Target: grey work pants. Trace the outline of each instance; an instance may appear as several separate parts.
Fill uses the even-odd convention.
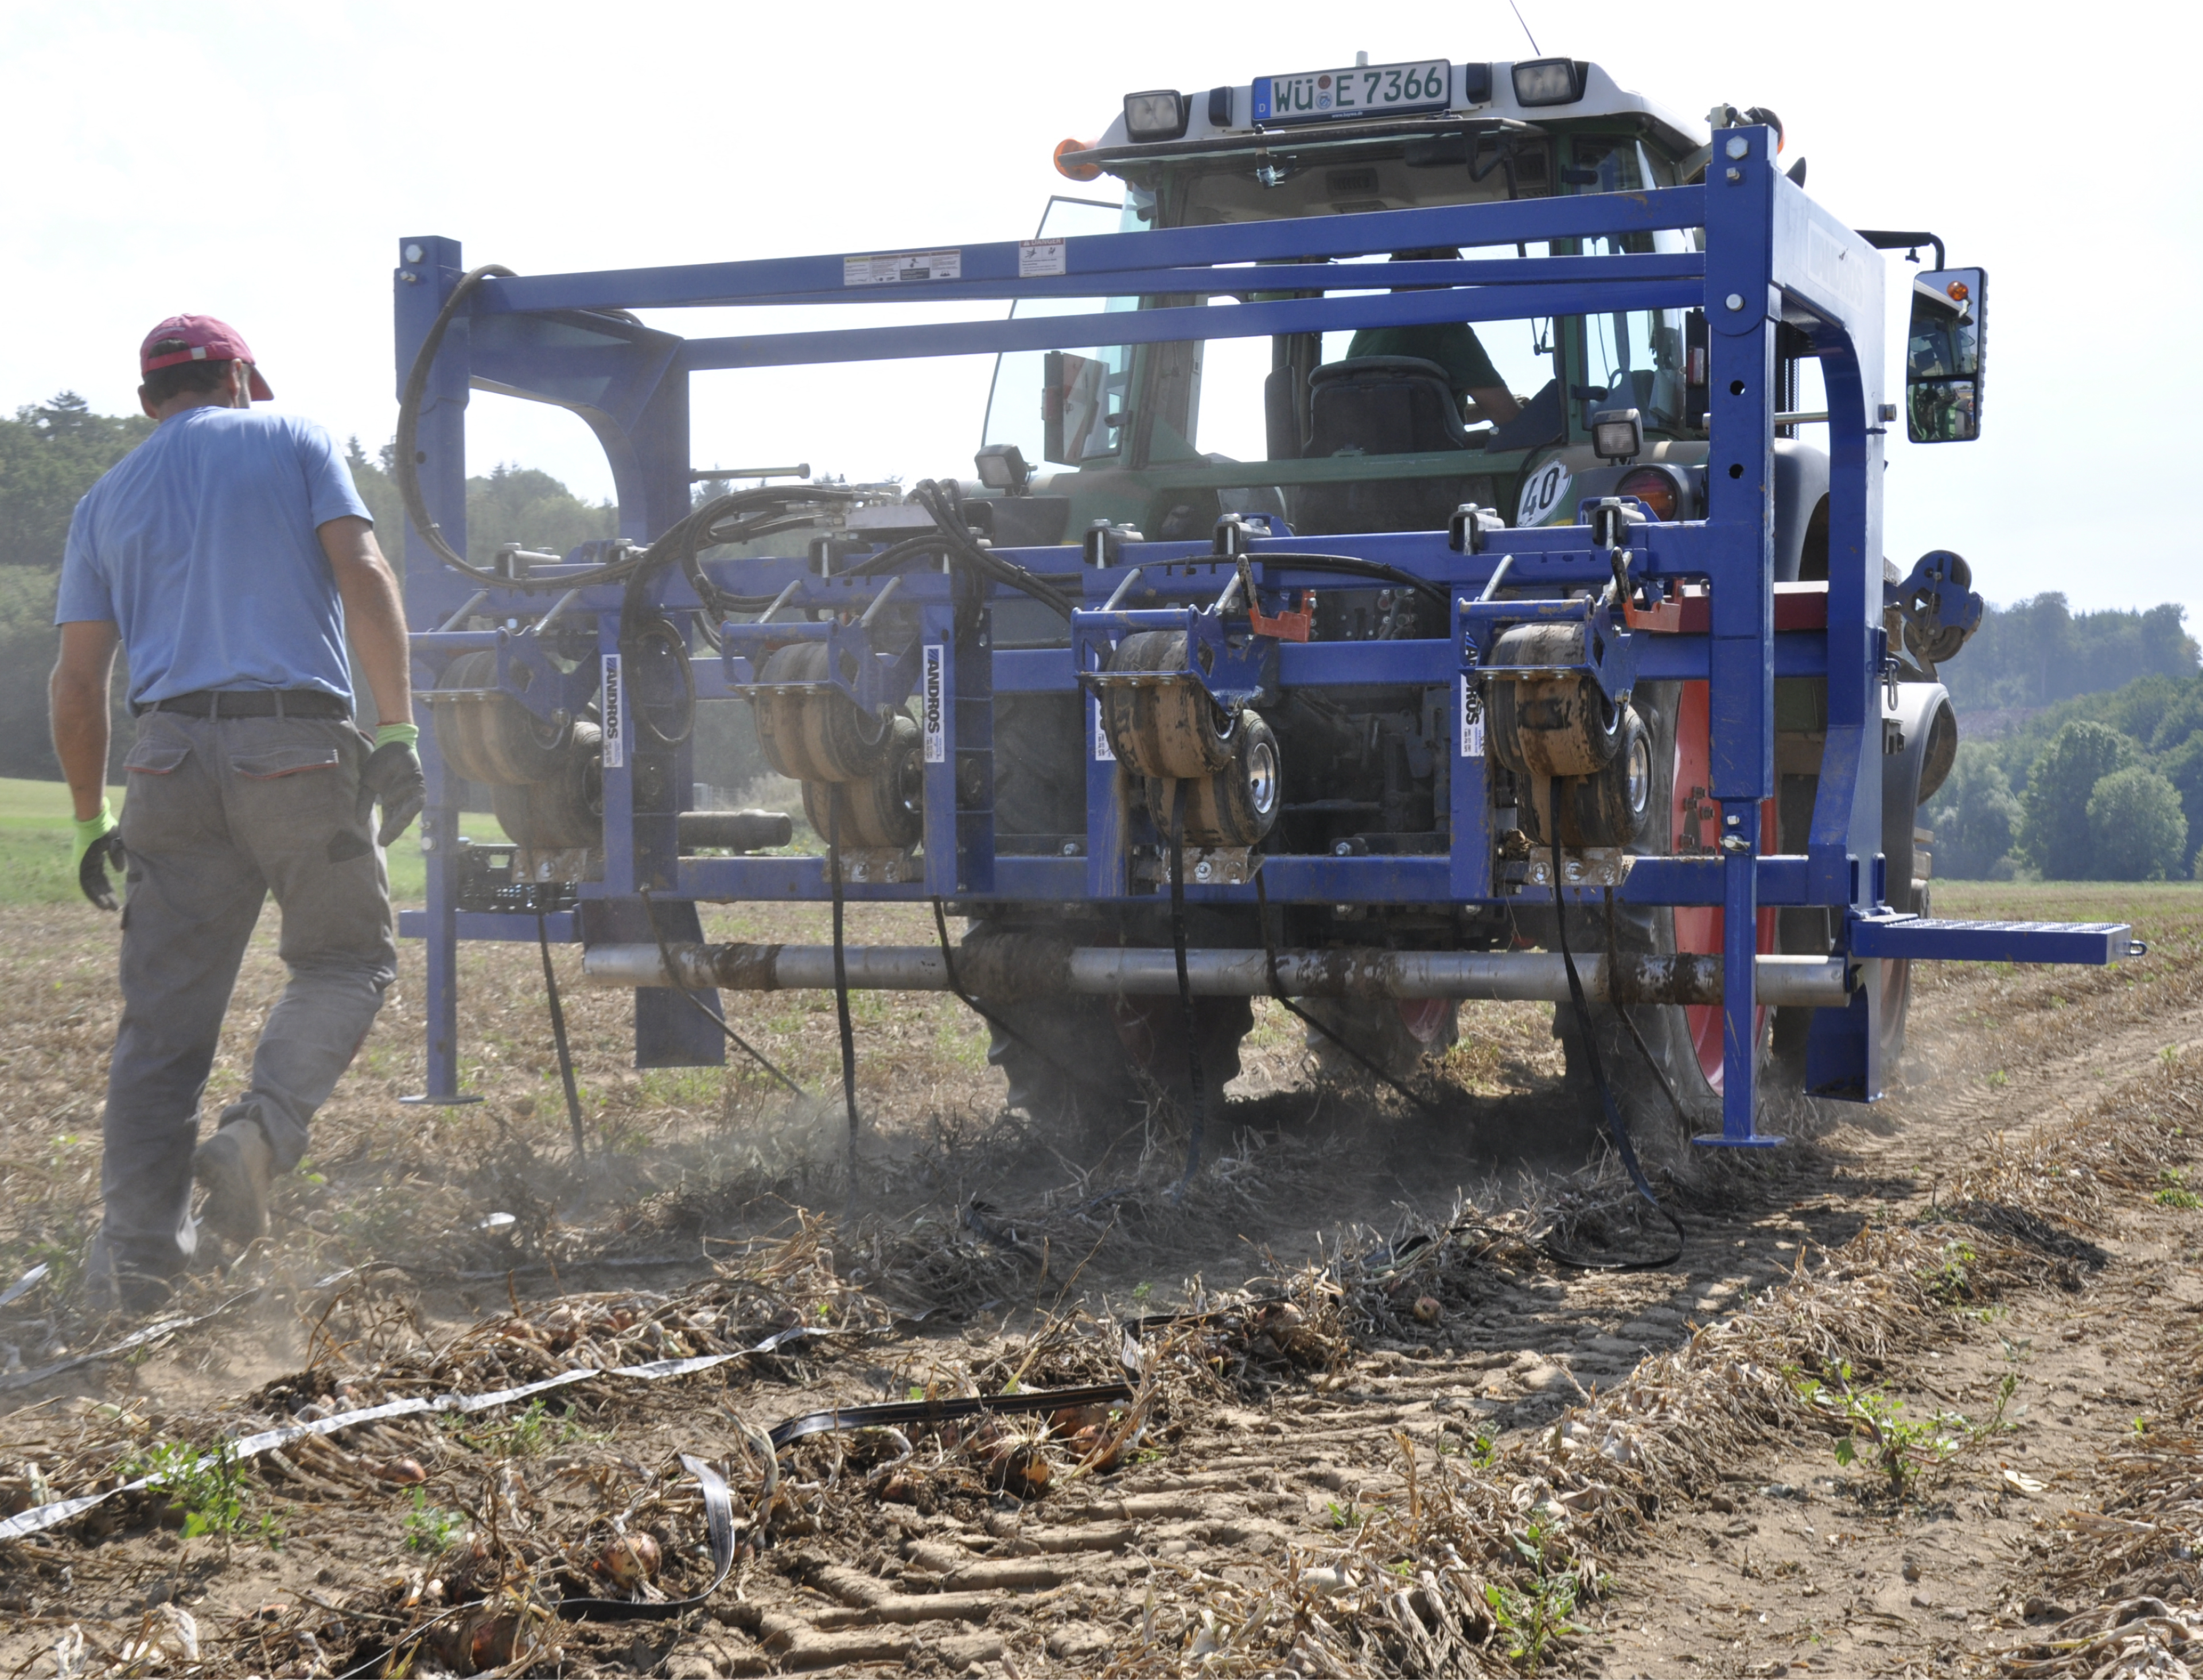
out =
[[[257,1119],[272,1146],[275,1170],[290,1171],[307,1148],[309,1123],[363,1041],[396,971],[393,924],[382,857],[357,810],[358,780],[369,743],[347,720],[264,717],[207,719],[156,711],[140,718],[121,826],[128,860],[119,974],[124,1008],[111,1062],[103,1128],[102,1239],[115,1268],[165,1277],[180,1270],[196,1245],[189,1210],[200,1102],[245,949],[269,891],[281,909],[281,952],[290,978],[261,1031],[248,1091],[220,1120]]]

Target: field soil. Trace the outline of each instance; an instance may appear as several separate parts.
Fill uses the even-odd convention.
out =
[[[0,1676],[883,1672],[1001,1675],[2145,1675],[2203,1662],[2203,888],[1955,884],[1938,890],[1941,914],[2132,920],[2149,954],[2106,970],[1955,965],[1917,975],[1908,1057],[1880,1105],[1787,1104],[1783,1149],[1692,1159],[1658,1183],[1685,1234],[1671,1264],[1589,1270],[1675,1246],[1587,1133],[1542,1008],[1465,1007],[1462,1044],[1416,1074],[1430,1110],[1309,1056],[1298,1024],[1267,1002],[1193,1180],[1166,1111],[1098,1140],[1005,1112],[982,1025],[951,997],[854,998],[860,1128],[852,1174],[830,996],[730,997],[728,1020],[810,1093],[799,1100],[757,1068],[633,1072],[624,996],[581,990],[574,952],[557,954],[579,1073],[582,1149],[569,1125],[533,946],[464,949],[464,1107],[401,1106],[422,1082],[419,946],[255,1249],[194,1273],[155,1320],[99,1317],[75,1285],[97,1208],[99,1106],[115,1014],[112,922],[79,907],[0,907],[0,1286],[47,1270],[0,1310],[0,1519],[80,1496],[105,1498],[0,1547]],[[264,929],[242,978],[206,1111],[234,1095],[281,971]],[[706,914],[706,937],[817,940],[824,914],[753,907]],[[930,915],[853,911],[853,941],[925,943]],[[783,1431],[806,1415],[893,1402],[905,1412]],[[1040,1408],[969,1416],[955,1402],[982,1394]],[[223,1443],[275,1429],[287,1438],[238,1458]],[[1123,1392],[1061,1403],[1048,1390],[1113,1382]]]

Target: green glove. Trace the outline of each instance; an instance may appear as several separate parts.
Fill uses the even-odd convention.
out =
[[[407,722],[381,725],[376,731],[374,749],[362,769],[358,798],[358,821],[365,827],[375,802],[382,806],[382,820],[376,836],[377,843],[387,849],[420,813],[425,804],[425,776],[416,749],[419,731],[417,726]]]
[[[73,819],[74,864],[81,890],[92,905],[111,912],[118,908],[118,900],[106,873],[109,867],[120,873],[125,867],[126,855],[110,804],[103,796],[96,816],[87,819]]]

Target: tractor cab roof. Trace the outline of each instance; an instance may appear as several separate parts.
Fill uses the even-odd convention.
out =
[[[1282,216],[1393,207],[1422,199],[1422,193],[1354,190],[1365,167],[1391,163],[1388,177],[1433,172],[1452,177],[1456,165],[1507,194],[1507,177],[1521,197],[1559,191],[1545,136],[1590,127],[1637,133],[1680,167],[1674,179],[1688,179],[1710,139],[1706,123],[1674,114],[1618,84],[1595,62],[1556,59],[1458,64],[1439,60],[1260,76],[1247,84],[1189,94],[1165,89],[1131,94],[1099,143],[1058,153],[1065,173],[1101,170],[1149,190],[1166,175],[1239,175],[1255,189],[1243,206],[1217,204],[1214,220],[1267,220]],[[1340,178],[1321,205],[1262,204],[1265,192],[1314,169]]]

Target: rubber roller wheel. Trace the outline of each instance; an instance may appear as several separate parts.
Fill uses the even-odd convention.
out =
[[[1552,675],[1511,678],[1497,676],[1486,680],[1491,750],[1505,766],[1519,774],[1552,777],[1588,776],[1612,761],[1621,745],[1621,706],[1608,697],[1590,676],[1564,669],[1584,662],[1583,640],[1595,632],[1590,624],[1562,623],[1520,624],[1504,632],[1495,643],[1488,663],[1497,667],[1550,668]]]
[[[594,724],[576,722],[555,777],[523,784],[497,784],[491,787],[492,809],[500,825],[516,844],[535,850],[549,850],[599,847],[603,842],[602,740],[600,729]]]
[[[1622,741],[1622,708],[1608,698],[1588,676],[1544,680],[1492,680],[1489,685],[1490,736],[1493,754],[1516,773],[1543,777],[1589,776],[1612,762]]]
[[[428,693],[438,748],[448,764],[465,779],[487,786],[514,786],[556,778],[561,772],[571,725],[554,725],[538,719],[515,696],[503,691],[485,698],[437,698],[435,689]],[[439,689],[477,691],[496,688],[496,652],[481,650],[457,657],[446,668]]]
[[[1252,847],[1265,838],[1275,823],[1281,802],[1281,760],[1275,736],[1261,715],[1250,709],[1240,713],[1237,743],[1230,763],[1214,774],[1184,779],[1184,837],[1188,843]],[[1149,809],[1159,833],[1167,844],[1170,819],[1171,784],[1164,778],[1149,778],[1145,785]]]
[[[1185,634],[1181,631],[1147,631],[1127,636],[1115,648],[1108,667],[1113,673],[1177,673],[1178,680],[1111,688],[1103,691],[1102,712],[1113,750],[1135,773],[1150,778],[1188,779],[1208,777],[1230,764],[1240,728],[1239,717],[1219,705],[1188,669]]]
[[[1560,778],[1560,840],[1564,848],[1634,848],[1648,843],[1657,808],[1651,735],[1633,706],[1621,709],[1617,750],[1607,765],[1588,775]],[[1519,813],[1525,833],[1540,846],[1550,843],[1546,830],[1553,778],[1529,777]]]
[[[753,696],[758,734],[767,759],[779,773],[806,782],[857,782],[874,775],[889,755],[895,737],[889,716],[866,713],[840,690],[830,688],[800,693],[758,693]],[[760,683],[827,683],[829,649],[824,642],[807,641],[788,644],[769,656],[759,675]]]
[[[908,849],[920,841],[924,827],[922,744],[918,724],[907,716],[897,715],[891,720],[892,742],[882,767],[863,781],[836,783],[806,781],[802,786],[805,815],[823,842],[830,831],[829,800],[838,787],[841,796],[839,841],[843,847]]]

